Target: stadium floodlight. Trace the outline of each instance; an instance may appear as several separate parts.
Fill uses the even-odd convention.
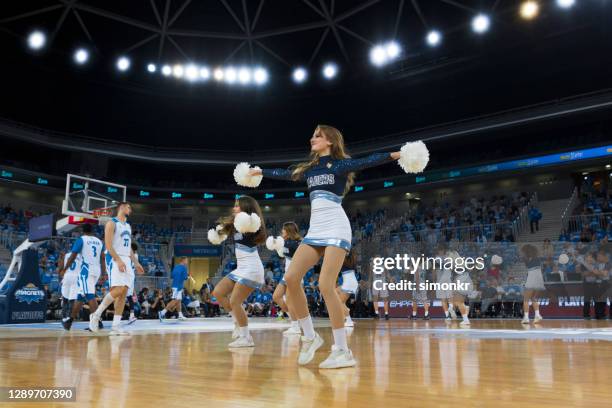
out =
[[[431,30],[427,35],[426,40],[428,45],[433,47],[437,46],[441,43],[442,37],[441,33],[439,31],[435,30]]]
[[[557,2],[556,2],[559,7],[566,9],[568,9],[574,6],[575,4],[575,0],[557,0]]]
[[[520,9],[520,14],[523,19],[529,20],[534,18],[538,15],[539,11],[539,6],[538,2],[533,0],[528,0],[530,1],[525,1],[521,4]]]
[[[260,85],[267,83],[269,77],[268,73],[264,68],[258,67],[254,69],[253,76],[253,77],[255,84]]]
[[[206,67],[201,67],[199,71],[200,79],[205,80],[211,79],[210,78],[210,70]]]
[[[167,77],[171,75],[172,73],[172,68],[168,65],[164,65],[162,68],[162,75],[163,75]]]
[[[177,64],[173,66],[172,71],[174,77],[177,78],[181,78],[183,77],[185,72],[184,68],[181,64]]]
[[[472,21],[472,27],[473,31],[479,34],[485,33],[489,29],[490,25],[490,18],[486,15],[481,13],[474,17]]]
[[[80,48],[75,51],[74,55],[74,59],[77,64],[82,65],[86,63],[88,61],[89,57],[89,53],[86,49],[82,48]]]
[[[245,67],[241,67],[238,72],[238,79],[241,84],[245,85],[250,83],[251,81],[252,76],[251,71],[249,68]]]
[[[307,78],[307,70],[301,67],[299,67],[293,70],[292,76],[295,83],[304,83]]]
[[[118,70],[123,72],[128,70],[130,67],[131,63],[130,59],[124,56],[121,57],[117,59],[117,68]]]
[[[152,63],[150,63],[147,65],[147,69],[149,73],[155,73],[157,69],[156,65]]]
[[[29,48],[36,51],[42,49],[46,44],[46,35],[41,31],[38,30],[31,32],[28,37],[27,41]]]
[[[332,63],[327,63],[323,68],[323,74],[326,79],[330,80],[334,78],[337,74],[338,72],[338,68],[336,64]]]
[[[198,67],[192,64],[189,64],[185,69],[185,76],[187,80],[192,82],[197,80],[198,78],[199,80],[199,72]]]

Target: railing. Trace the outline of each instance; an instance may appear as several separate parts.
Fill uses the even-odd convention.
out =
[[[137,294],[141,290],[146,287],[151,291],[155,289],[164,289],[170,285],[170,278],[166,277],[137,276],[136,275],[134,293]]]
[[[564,231],[568,231],[568,222],[575,205],[578,195],[578,189],[579,188],[575,187],[562,214],[561,219],[561,224]]]
[[[28,233],[11,230],[2,230],[0,233],[0,245],[12,251],[13,249],[26,239]]]
[[[530,206],[537,206],[539,202],[537,192],[534,192],[529,200],[526,205],[519,210],[519,216],[514,220],[513,233],[516,239],[519,235],[525,229],[529,226],[529,219],[528,214]]]
[[[594,231],[606,231],[612,222],[612,211],[607,213],[590,214],[586,215],[585,214],[566,217],[564,227],[565,232],[574,232],[581,231],[585,226]]]
[[[422,241],[430,241],[435,240],[435,242],[448,241],[452,239],[465,242],[477,241],[475,240],[482,233],[487,241],[494,241],[496,231],[506,231],[510,230],[514,234],[513,228],[516,224],[513,222],[503,222],[505,223],[475,225],[434,229],[427,228],[418,230],[406,231],[391,233],[388,236],[390,241],[397,240],[405,242],[406,240],[419,242]],[[513,238],[516,239],[516,234]],[[377,239],[381,238],[377,236]]]

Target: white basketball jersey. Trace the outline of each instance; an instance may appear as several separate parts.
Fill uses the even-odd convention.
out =
[[[127,222],[125,224],[115,217],[111,219],[115,225],[115,229],[113,238],[112,242],[113,248],[117,254],[117,255],[129,257],[131,254],[131,238],[132,234],[131,227]]]
[[[67,267],[66,271],[64,276],[69,275],[78,275],[79,271],[80,271],[81,259],[81,255],[78,255],[75,259],[75,261],[71,264],[73,265],[68,266],[67,263],[72,253],[68,251],[65,255],[64,260],[64,266]]]
[[[82,248],[81,250],[82,262],[88,265],[91,271],[92,269],[96,270],[100,268],[100,258],[103,248],[103,244],[101,240],[96,237],[92,236],[85,236],[85,235],[80,238],[83,242]]]

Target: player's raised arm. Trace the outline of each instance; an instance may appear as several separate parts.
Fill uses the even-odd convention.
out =
[[[105,230],[104,243],[106,247],[108,252],[111,256],[113,260],[117,265],[120,271],[126,273],[126,266],[125,264],[115,250],[113,246],[113,239],[115,231],[115,222],[108,222],[105,226]]]

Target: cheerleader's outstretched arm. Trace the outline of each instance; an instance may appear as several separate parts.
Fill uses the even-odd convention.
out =
[[[361,170],[377,166],[394,161],[400,158],[400,152],[375,153],[358,159],[349,158],[340,160],[337,164],[337,169],[342,173],[347,173]]]
[[[254,168],[249,170],[249,176],[262,176],[267,178],[292,181],[292,171],[288,169],[276,168],[278,169],[258,169]]]

